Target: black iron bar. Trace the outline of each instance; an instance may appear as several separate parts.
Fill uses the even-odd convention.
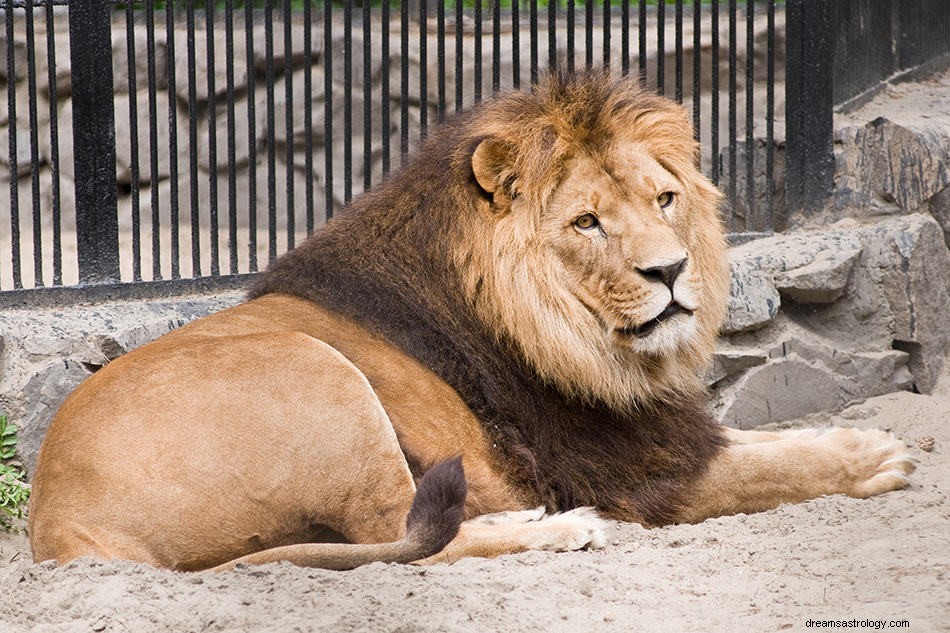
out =
[[[656,63],[657,81],[657,92],[663,96],[665,93],[665,32],[666,28],[665,7],[666,9],[665,1],[661,1],[656,4],[657,24]]]
[[[227,137],[228,219],[228,232],[229,272],[235,275],[238,271],[237,196],[236,133],[234,54],[234,0],[225,0],[226,91],[227,111],[226,115]]]
[[[428,71],[427,23],[427,2],[424,0],[419,3],[419,23],[418,27],[419,33],[419,102],[420,124],[420,140],[424,139],[427,135],[428,125],[428,83],[427,79]]]
[[[481,101],[482,95],[482,5],[481,0],[474,0],[474,78],[473,95],[474,103],[477,104]]]
[[[133,4],[128,2],[125,9],[126,27],[126,57],[128,69],[129,120],[130,128],[130,171],[132,242],[132,281],[142,281],[142,269],[140,199],[140,177],[139,164],[137,95],[136,54]],[[54,76],[50,80],[51,89],[55,88]],[[53,32],[48,25],[48,37],[52,36]],[[149,92],[153,90],[152,85],[148,85]],[[54,236],[60,232],[54,229]],[[52,115],[51,120],[56,120]]]
[[[747,200],[746,231],[762,230],[755,225],[756,208],[755,175],[754,169],[755,157],[754,118],[754,45],[755,41],[754,24],[754,0],[747,0],[746,21],[746,68],[745,87],[746,93],[745,116],[746,187],[745,196]]]
[[[676,0],[675,5],[675,98],[677,102],[682,102],[683,98],[683,73],[684,59],[683,36],[683,0]]]
[[[383,0],[381,8],[381,111],[382,171],[384,177],[390,172],[390,137],[391,131],[390,108],[390,75],[391,69],[390,46],[390,4],[388,0]],[[326,99],[330,100],[330,92],[326,93]],[[325,141],[329,145],[329,138]]]
[[[646,0],[639,0],[638,13],[638,71],[641,81],[645,86],[647,79],[647,11]]]
[[[401,78],[400,95],[400,136],[401,162],[405,161],[405,157],[409,150],[409,40],[409,1],[400,2],[401,13],[400,36],[401,44],[400,65]]]
[[[593,15],[594,9],[593,2],[587,2],[585,8],[585,68],[589,70],[593,65]]]
[[[440,1],[437,5],[437,89],[438,97],[437,120],[440,122],[444,120],[447,108],[446,99],[446,74],[447,70],[446,61],[446,48],[445,44],[446,36],[446,26],[445,3]]]
[[[308,0],[304,2],[303,13],[304,83],[304,100],[303,104],[304,122],[304,160],[305,182],[305,227],[307,236],[311,235],[315,228],[314,192],[315,192],[313,155],[314,151],[313,134],[313,47],[312,38],[313,20],[312,3]]]
[[[511,5],[512,44],[512,80],[514,89],[519,89],[521,82],[521,66],[520,47],[520,17],[519,0],[514,0]]]
[[[333,216],[334,206],[333,143],[333,51],[334,43],[332,38],[333,32],[333,7],[332,2],[324,2],[324,36],[323,53],[324,85],[324,150],[325,166],[324,170],[325,198],[325,219],[329,220]]]
[[[207,77],[208,147],[209,192],[208,203],[210,239],[210,275],[215,276],[220,275],[219,228],[217,149],[217,87],[215,81],[216,68],[215,63],[215,44],[214,40],[215,8],[215,2],[205,2],[205,21]]]
[[[27,0],[25,12],[28,89],[28,111],[30,131],[31,180],[33,235],[34,283],[38,288],[44,286],[43,259],[42,220],[40,202],[40,184],[38,124],[38,113],[36,85],[35,34],[33,0]]]
[[[567,54],[566,65],[568,73],[573,73],[575,69],[575,58],[576,54],[575,35],[576,11],[575,0],[567,0],[567,6],[566,27],[567,33],[566,38]]]
[[[193,1],[186,4],[186,50],[188,66],[187,74],[188,94],[188,137],[191,249],[191,276],[201,276],[200,251],[200,244],[199,240],[200,230],[198,179],[198,153],[197,124],[198,120],[197,109],[196,45],[195,40],[195,7]]]
[[[257,255],[258,243],[257,218],[257,136],[256,113],[256,61],[254,51],[255,36],[254,31],[254,11],[252,2],[245,2],[245,43],[246,51],[248,147],[248,221],[249,231],[248,240],[249,272],[256,272],[258,268],[258,259]]]
[[[557,65],[557,2],[549,2],[548,7],[548,69],[551,70],[555,69]]]
[[[603,5],[603,40],[602,44],[603,56],[603,65],[605,69],[609,69],[611,65],[612,13],[612,9],[610,0],[604,0]]]
[[[6,0],[5,9],[7,79],[8,115],[8,152],[10,175],[10,211],[11,233],[11,272],[15,289],[22,288],[22,280],[20,242],[19,199],[18,183],[19,169],[17,153],[18,149],[17,136],[16,78],[14,25],[15,21],[12,0]]]
[[[774,137],[775,65],[775,0],[768,0],[767,33],[767,52],[766,140],[766,202],[767,224],[770,229],[775,230],[774,197],[775,182],[774,165]]]
[[[530,75],[532,86],[538,82],[539,72],[539,58],[538,15],[538,0],[530,0],[530,5],[529,9],[530,15],[529,19],[530,23]]]
[[[501,44],[501,9],[499,0],[492,0],[492,41],[493,45],[492,54],[492,92],[497,93],[500,89]]]
[[[268,261],[273,262],[277,255],[276,198],[276,147],[274,141],[276,134],[275,112],[276,108],[274,91],[275,83],[273,16],[273,4],[275,0],[265,0],[264,15],[265,45],[265,112],[267,135],[266,151],[268,222]],[[349,88],[349,83],[345,86]]]
[[[73,115],[75,120],[84,121],[85,125],[73,127],[73,139],[78,267],[80,283],[84,285],[119,281],[118,225],[116,197],[117,191],[116,169],[111,28],[111,5],[99,2],[82,2],[71,5],[69,14],[70,58]],[[12,109],[9,127],[15,134],[16,122]],[[12,60],[12,50],[8,50],[8,60]],[[16,77],[11,66],[9,77]],[[15,182],[15,163],[11,180]]]
[[[736,149],[737,139],[737,34],[737,0],[729,0],[729,13],[728,17],[729,29],[729,46],[728,69],[729,73],[728,148],[729,179],[726,194],[730,201],[734,201],[737,191],[737,153]],[[735,220],[734,215],[730,214],[727,226],[730,232],[735,231]]]
[[[702,0],[694,0],[693,9],[693,71],[692,93],[694,134],[697,141],[701,141],[701,115],[702,109],[701,105],[702,87],[701,81],[702,71],[702,42],[701,38],[702,28],[701,18],[702,14]]]
[[[166,3],[166,45],[167,49],[166,68],[168,80],[169,157],[170,179],[170,237],[171,279],[181,279],[180,268],[180,245],[179,238],[180,218],[179,213],[177,111],[177,102],[175,89],[176,83],[175,54],[175,26],[174,3]]]
[[[710,30],[712,38],[711,47],[711,73],[710,77],[711,83],[710,134],[711,172],[710,177],[714,184],[719,184],[720,175],[719,136],[720,110],[719,87],[719,56],[720,52],[719,33],[719,0],[711,0],[710,12],[711,26]]]
[[[162,280],[160,227],[161,223],[160,211],[159,186],[158,130],[157,123],[158,116],[157,97],[157,91],[149,88],[148,93],[149,119],[149,158],[150,162],[149,177],[151,216],[152,274],[152,280]],[[147,74],[149,86],[155,86],[157,81],[155,28],[153,3],[149,2],[146,7],[147,61]]]
[[[293,45],[292,36],[293,14],[292,0],[284,0],[283,7],[284,41],[284,52],[283,69],[285,93],[285,128],[286,132],[285,145],[285,205],[287,250],[292,249],[295,244],[296,223],[295,218],[296,207],[295,202],[295,156],[294,111],[295,107],[293,89]],[[309,93],[304,97],[309,101]]]
[[[630,68],[630,62],[629,58],[630,54],[630,12],[629,10],[630,0],[622,0],[621,5],[621,71],[623,76],[628,76]]]
[[[456,2],[455,13],[455,113],[461,112],[463,108],[464,64],[464,27],[463,2]]]
[[[58,97],[56,77],[55,34],[53,3],[47,3],[45,8],[47,47],[49,104],[50,122],[50,157],[49,162],[50,170],[53,253],[53,285],[62,285],[63,281],[62,231],[61,218],[61,192],[58,117]],[[133,209],[138,205],[137,174],[137,156],[133,152]],[[134,81],[134,71],[130,71],[130,80]]]

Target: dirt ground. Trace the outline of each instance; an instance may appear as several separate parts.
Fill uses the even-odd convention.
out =
[[[823,415],[796,422],[793,426],[847,425],[890,429],[912,446],[919,465],[909,489],[866,500],[828,497],[755,515],[728,516],[699,524],[648,530],[632,524],[615,524],[606,549],[560,554],[535,552],[492,560],[470,559],[451,565],[420,567],[375,564],[350,572],[313,571],[280,564],[220,573],[174,573],[125,562],[76,561],[61,568],[31,563],[25,536],[0,536],[0,632],[172,632],[437,631],[785,631],[813,630],[808,621],[838,621],[840,628],[866,630],[950,631],[950,375],[948,371],[933,396],[898,393],[871,399],[836,416]]]

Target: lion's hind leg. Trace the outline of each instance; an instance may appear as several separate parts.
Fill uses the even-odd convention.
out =
[[[711,463],[706,473],[697,482],[680,519],[685,522],[697,522],[711,517],[730,514],[756,512],[825,495],[842,494],[858,498],[864,498],[906,487],[915,465],[905,444],[891,434],[880,430],[862,430],[851,428],[830,428],[767,432],[728,430],[724,433],[730,442]]]

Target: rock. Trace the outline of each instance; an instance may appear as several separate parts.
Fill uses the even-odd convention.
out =
[[[726,425],[741,429],[749,429],[762,424],[787,420],[822,411],[839,410],[848,402],[842,396],[835,375],[825,367],[807,362],[796,354],[792,353],[786,358],[753,368],[739,379],[737,383],[719,395],[719,418]]]
[[[23,387],[19,397],[25,406],[21,414],[16,416],[16,422],[19,427],[17,451],[28,472],[32,472],[43,437],[56,410],[69,393],[91,373],[81,363],[67,359],[55,359],[49,361],[37,370]]]
[[[721,334],[730,334],[755,330],[763,327],[775,318],[781,304],[779,293],[774,286],[770,275],[758,269],[754,261],[734,259],[731,266],[732,274],[726,319],[721,328]]]
[[[839,130],[835,172],[835,186],[832,205],[837,216],[847,215],[857,217],[893,213],[911,213],[926,208],[927,201],[950,184],[950,139],[944,130],[935,130],[920,126],[908,127],[894,123],[882,116],[863,126],[851,126]]]
[[[707,385],[713,385],[723,379],[742,372],[748,369],[765,363],[768,359],[768,353],[761,350],[735,349],[727,349],[719,348],[714,354],[712,363],[703,374],[703,379]]]
[[[914,386],[920,392],[929,393],[934,387],[950,345],[950,329],[948,325],[947,308],[950,304],[950,256],[942,230],[935,220],[927,215],[917,214],[876,224],[867,233],[867,267],[878,271],[885,302],[892,319],[894,347],[910,353],[909,367],[914,376]]]
[[[841,298],[850,279],[852,271],[861,251],[860,247],[852,246],[843,250],[829,249],[818,252],[812,262],[776,276],[775,285],[782,296],[800,303],[832,303]]]

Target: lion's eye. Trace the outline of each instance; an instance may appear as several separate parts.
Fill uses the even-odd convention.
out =
[[[657,202],[662,209],[667,209],[673,202],[676,195],[672,192],[661,192],[657,198]]]
[[[574,222],[575,227],[581,230],[589,230],[595,228],[599,225],[599,221],[593,214],[587,213],[578,217]]]

